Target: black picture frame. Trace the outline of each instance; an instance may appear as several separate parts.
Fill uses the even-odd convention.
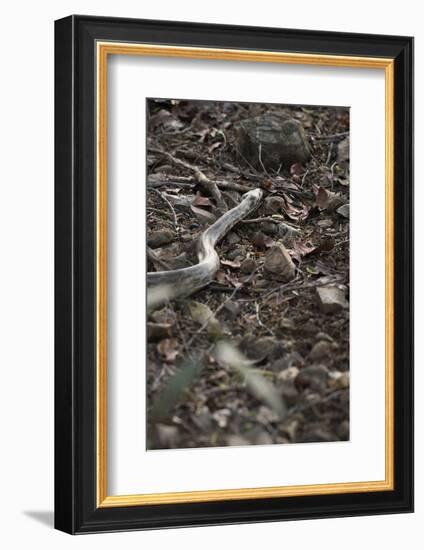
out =
[[[371,35],[270,28],[249,27],[82,16],[73,15],[55,22],[55,527],[71,534],[173,527],[241,523],[409,512],[413,511],[413,39],[409,37]],[[100,40],[235,49],[385,58],[394,59],[394,313],[394,490],[385,491],[274,498],[138,506],[98,507],[96,471],[96,161],[95,43]]]

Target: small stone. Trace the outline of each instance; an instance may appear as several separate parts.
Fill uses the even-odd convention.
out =
[[[339,162],[341,162],[349,160],[350,153],[349,149],[350,149],[349,137],[348,137],[344,139],[338,144],[337,151],[337,158]]]
[[[349,421],[345,420],[341,422],[341,423],[337,428],[337,434],[340,440],[343,441],[348,441],[350,436]]]
[[[196,216],[200,224],[205,225],[203,226],[208,226],[215,222],[217,220],[216,219],[215,215],[210,212],[206,210],[192,205],[191,208],[192,211]]]
[[[225,240],[228,246],[229,245],[233,245],[239,243],[241,239],[237,233],[233,231],[232,231],[228,233]]]
[[[307,389],[312,391],[321,392],[325,389],[328,377],[328,369],[323,365],[312,365],[312,366],[303,368],[299,373],[295,379],[294,384],[297,390],[301,392]]]
[[[258,338],[253,334],[247,334],[242,340],[240,344],[240,348],[245,354],[248,358],[256,362],[262,361],[268,357],[272,355],[277,343],[272,337],[266,337]]]
[[[337,438],[325,429],[319,428],[315,428],[317,429],[312,429],[307,431],[299,438],[298,442],[301,443],[330,442],[337,440]]]
[[[171,337],[171,331],[172,325],[163,323],[157,323],[147,322],[147,338],[149,342],[157,342],[163,339]]]
[[[294,385],[293,381],[288,381],[282,382],[279,388],[284,401],[288,407],[294,407],[298,402],[299,398],[299,394],[297,390]]]
[[[350,383],[350,379],[349,372],[345,371],[344,372],[336,371],[331,373],[330,372],[331,384],[334,389],[341,390],[349,388]]]
[[[332,355],[334,347],[332,344],[325,340],[321,340],[316,343],[313,347],[309,354],[309,359],[313,361],[320,361],[328,358]]]
[[[169,230],[163,229],[165,230],[160,230],[154,231],[148,235],[147,242],[148,246],[152,248],[159,248],[166,245],[171,243],[174,239],[174,234]]]
[[[257,445],[268,445],[273,444],[273,440],[270,434],[264,430],[257,430],[255,434],[254,435],[254,444]]]
[[[341,206],[335,211],[338,213],[338,214],[345,218],[349,218],[349,213],[350,207],[349,209],[349,204],[345,204]]]
[[[281,357],[272,363],[272,370],[279,372],[283,371],[292,367],[304,367],[304,359],[298,352],[294,351],[292,352],[286,353]]]
[[[324,332],[318,332],[315,337],[317,341],[324,340],[325,340],[328,342],[333,343],[334,341],[332,337],[326,333]]]
[[[232,321],[239,315],[240,311],[240,306],[237,302],[229,301],[224,304],[223,309],[225,316],[231,321]]]
[[[295,277],[296,269],[294,264],[286,248],[281,244],[276,244],[270,248],[266,254],[264,265],[265,272],[273,278],[282,282],[288,282]]]
[[[177,427],[158,423],[156,426],[157,437],[162,448],[172,448],[176,447],[179,435],[179,431]]]
[[[280,372],[277,378],[283,382],[285,382],[292,381],[296,379],[299,373],[299,368],[298,368],[294,366],[286,369]]]
[[[271,195],[265,199],[263,207],[264,211],[267,215],[273,215],[271,214],[281,213],[285,207],[285,202],[283,198],[278,196],[273,196]]]
[[[336,287],[318,287],[316,290],[318,298],[320,309],[325,313],[331,313],[336,312],[348,307],[348,304],[345,298],[345,293],[340,289]]]
[[[240,268],[240,272],[244,274],[249,274],[253,272],[256,268],[256,262],[252,259],[254,258],[247,258],[241,263]]]
[[[258,249],[261,250],[265,250],[268,246],[272,245],[273,242],[271,238],[260,231],[256,231],[252,237],[251,241],[254,246]]]
[[[250,441],[242,436],[238,435],[231,435],[227,436],[226,441],[228,446],[246,446],[251,444]]]

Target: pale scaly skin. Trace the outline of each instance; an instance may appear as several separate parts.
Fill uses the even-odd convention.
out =
[[[188,296],[209,284],[213,279],[220,266],[220,260],[215,248],[216,244],[239,222],[254,210],[260,203],[263,194],[262,189],[258,188],[244,194],[240,203],[235,207],[224,214],[202,233],[198,245],[198,257],[199,263],[185,268],[170,271],[152,272],[147,272],[147,305],[149,310],[157,309],[170,300]]]

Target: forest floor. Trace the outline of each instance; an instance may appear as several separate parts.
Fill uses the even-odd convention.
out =
[[[204,229],[220,216],[215,200],[199,182],[199,171],[218,186],[229,209],[239,203],[245,190],[261,187],[265,196],[258,209],[234,227],[217,246],[221,266],[213,282],[188,298],[170,301],[166,306],[149,314],[147,352],[147,448],[152,449],[339,441],[349,438],[349,109],[345,108],[164,100],[148,100],[147,162],[147,243],[154,254],[148,261],[148,271],[176,269],[197,263],[196,244]],[[254,168],[237,155],[235,128],[236,123],[266,112],[288,114],[302,124],[312,152],[310,161],[275,171]],[[286,282],[270,277],[264,269],[265,254],[277,243],[284,244],[296,268],[294,279]],[[227,341],[239,351],[246,363],[242,369],[225,364],[216,351],[218,342]],[[327,309],[321,302],[318,288],[336,289],[345,301]]]

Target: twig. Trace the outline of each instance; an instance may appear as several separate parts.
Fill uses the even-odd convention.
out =
[[[171,211],[173,216],[175,230],[177,234],[178,237],[179,235],[179,228],[177,216],[175,211],[174,208],[171,203],[167,198],[162,192],[155,188],[152,188],[152,192],[153,190],[167,205]]]
[[[266,326],[265,326],[260,317],[260,311],[258,302],[255,302],[256,319],[257,319],[259,326],[261,326],[263,328],[273,336],[275,336],[275,333],[270,329]]]
[[[163,155],[176,165],[192,171],[194,174],[198,183],[213,197],[219,210],[223,212],[228,210],[226,203],[216,183],[209,178],[197,167],[187,162],[177,158],[170,153],[161,149],[153,148],[149,148],[151,152]]]
[[[153,189],[168,186],[174,186],[184,188],[191,188],[191,189],[196,185],[193,183],[191,183],[183,181],[177,181],[177,178],[174,178],[175,181],[164,180],[151,182],[147,181],[147,187],[151,189]]]
[[[153,264],[158,266],[162,269],[165,270],[170,270],[170,266],[158,256],[156,252],[151,249],[150,247],[146,247],[147,255],[148,259],[150,259]]]
[[[350,132],[346,130],[346,132],[337,133],[332,135],[322,136],[317,136],[319,135],[312,136],[314,140],[325,141],[332,141],[345,138],[345,137],[349,136]]]
[[[220,189],[228,190],[232,190],[243,193],[247,192],[253,189],[252,188],[252,187],[246,185],[240,184],[230,181],[217,181],[216,184]]]

